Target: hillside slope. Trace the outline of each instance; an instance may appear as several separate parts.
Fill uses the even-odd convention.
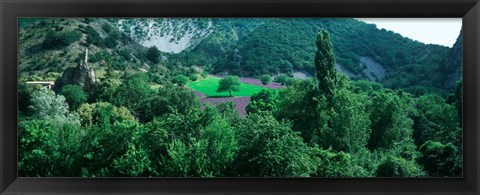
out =
[[[314,71],[313,63],[316,32],[323,27],[330,32],[336,58],[338,70],[346,74],[353,79],[365,79],[380,82],[389,87],[396,88],[407,88],[413,85],[428,88],[443,86],[438,84],[445,73],[439,67],[443,66],[449,48],[437,45],[427,45],[404,37],[394,32],[377,29],[375,25],[365,23],[356,19],[340,18],[256,18],[252,19],[222,18],[203,18],[199,19],[179,18],[172,19],[144,19],[132,20],[129,29],[137,29],[129,34],[135,40],[142,37],[139,41],[145,46],[156,46],[164,52],[164,64],[188,66],[200,66],[217,74],[234,74],[242,76],[258,76],[264,74],[276,75],[281,73],[292,74],[296,72],[306,72],[313,75]],[[125,28],[126,22],[112,21],[120,29]],[[146,29],[149,25],[152,29]]]
[[[456,82],[461,78],[462,70],[462,43],[463,39],[462,32],[461,32],[454,45],[450,50],[446,58],[442,67],[443,68],[445,68],[441,71],[445,73],[444,82],[444,86],[448,88],[453,88],[456,86]]]
[[[156,77],[192,72],[192,69],[218,74],[235,74],[241,76],[255,77],[264,74],[276,75],[281,74],[292,75],[298,71],[314,75],[313,59],[315,52],[315,39],[317,31],[323,28],[330,32],[337,63],[337,69],[354,80],[363,79],[379,82],[390,88],[400,88],[412,91],[424,91],[434,88],[439,89],[452,84],[459,78],[459,51],[461,51],[461,35],[453,50],[437,45],[427,45],[404,37],[394,32],[377,29],[375,25],[365,23],[356,19],[340,18],[182,18],[145,18],[139,19],[112,18],[108,19],[46,19],[22,21],[19,36],[19,67],[21,75],[33,75],[33,73],[60,73],[68,67],[75,66],[78,62],[78,57],[87,47],[90,52],[91,66],[102,74],[108,66],[120,73],[127,71],[139,71],[148,72]],[[72,42],[58,48],[46,48],[44,44],[49,32],[58,35],[72,34]],[[157,47],[160,52],[158,60],[150,61],[146,56],[147,48]],[[456,74],[446,75],[452,72]]]
[[[426,83],[424,77],[433,75],[442,64],[448,48],[436,45],[427,45],[404,37],[391,31],[379,30],[373,25],[352,19],[337,18],[339,19],[273,19],[248,35],[244,40],[239,42],[237,49],[216,64],[215,70],[230,72],[242,75],[254,76],[265,74],[291,73],[297,70],[314,74],[313,60],[314,56],[316,31],[321,28],[325,28],[330,32],[337,62],[341,71],[345,73],[354,79],[367,79],[381,82],[390,87],[398,88],[418,84],[425,86],[433,86],[433,83]],[[240,61],[234,59],[242,59]]]
[[[162,65],[157,65],[149,61],[145,56],[146,48],[132,39],[127,35],[117,30],[105,19],[75,19],[47,19],[27,20],[23,21],[19,29],[19,47],[18,64],[20,77],[30,80],[54,80],[60,76],[67,68],[77,66],[81,56],[85,51],[85,48],[89,50],[88,62],[89,66],[95,70],[97,77],[101,78],[105,74],[106,69],[110,68],[119,75],[123,75],[126,72],[145,71],[162,68]],[[44,74],[43,78],[38,76]]]

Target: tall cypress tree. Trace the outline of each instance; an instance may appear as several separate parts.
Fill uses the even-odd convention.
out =
[[[321,29],[317,36],[317,42],[316,40],[317,50],[315,60],[316,75],[319,82],[318,87],[321,93],[326,97],[329,104],[331,105],[335,87],[337,80],[337,74],[335,66],[335,58],[333,52],[332,44],[328,33],[325,29]]]

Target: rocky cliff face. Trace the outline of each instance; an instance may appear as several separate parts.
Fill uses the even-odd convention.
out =
[[[146,47],[156,46],[161,51],[169,53],[179,53],[188,48],[193,47],[211,32],[212,24],[212,20],[199,18],[197,19],[169,18],[152,18],[148,19],[132,19],[126,20],[122,19],[118,20],[115,24],[119,30],[127,34],[137,42]]]
[[[373,81],[380,82],[385,76],[386,71],[384,67],[380,64],[371,58],[367,57],[360,57],[359,62],[360,60],[360,65],[365,67],[364,71],[363,69],[363,74],[371,81]]]
[[[83,60],[82,58],[80,59],[77,67],[70,67],[65,70],[62,76],[59,80],[57,80],[55,84],[55,89],[60,90],[62,86],[67,85],[79,85],[83,87],[83,86],[94,83],[96,81],[95,77],[95,73],[93,69],[88,66],[88,49],[86,49],[84,55]]]
[[[454,88],[456,85],[456,83],[460,78],[462,74],[462,56],[463,58],[462,51],[462,32],[460,32],[460,34],[456,42],[452,48],[450,50],[447,57],[444,62],[444,71],[445,75],[444,86],[450,89]]]

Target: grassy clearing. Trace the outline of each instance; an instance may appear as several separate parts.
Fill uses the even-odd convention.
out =
[[[222,92],[220,93],[216,92],[217,87],[218,89],[218,84],[221,79],[221,78],[211,76],[208,76],[208,77],[197,81],[191,82],[187,84],[188,87],[207,95],[207,96],[212,97],[229,97],[229,93],[227,92]],[[259,86],[243,83],[241,83],[239,92],[232,91],[232,95],[235,96],[251,96],[257,93],[266,88]]]

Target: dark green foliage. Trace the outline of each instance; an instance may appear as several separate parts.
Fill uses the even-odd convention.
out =
[[[141,142],[149,156],[150,161],[158,174],[173,176],[225,176],[232,167],[231,164],[237,147],[237,143],[233,129],[225,120],[219,117],[218,113],[211,109],[206,112],[202,112],[197,108],[193,108],[183,113],[173,112],[157,118],[146,124],[146,132],[143,136]]]
[[[272,80],[271,76],[269,75],[262,75],[261,74],[260,79],[263,85],[268,85]]]
[[[108,48],[114,48],[118,45],[118,41],[112,36],[110,36],[106,37],[103,41],[104,45]]]
[[[352,173],[351,177],[374,177],[376,173],[377,167],[379,162],[378,158],[379,154],[384,155],[380,153],[374,153],[370,152],[367,148],[364,148],[354,153],[347,153],[351,155],[351,160],[350,169]]]
[[[256,114],[252,114],[240,122],[237,127],[239,148],[238,154],[235,160],[238,164],[237,173],[241,176],[279,177],[306,176],[315,173],[318,163],[314,157],[314,150],[305,144],[299,134],[291,130],[288,123],[279,122],[270,115]]]
[[[141,103],[149,98],[153,92],[147,82],[146,74],[134,74],[132,75],[128,75],[124,80],[122,84],[118,87],[113,96],[111,101],[114,105],[119,106],[124,106],[128,108],[136,116],[141,108],[142,110],[142,105]]]
[[[302,132],[302,136],[308,143],[317,144],[324,148],[332,148],[336,151],[340,151],[355,152],[363,148],[367,143],[371,130],[369,116],[366,107],[368,97],[364,94],[355,94],[348,90],[348,80],[343,76],[337,78],[337,74],[334,64],[334,58],[326,30],[319,33],[317,44],[318,48],[316,62],[318,84],[309,80],[305,80],[293,87],[290,87],[281,94],[281,98],[279,102],[280,112],[277,113],[278,118],[285,118],[293,121],[293,129]]]
[[[322,177],[350,177],[352,174],[352,166],[351,157],[348,153],[340,152],[336,153],[330,149],[326,150],[316,148],[318,149],[314,150],[314,155],[319,159],[317,171],[313,176]]]
[[[100,36],[98,32],[91,26],[87,26],[85,29],[87,36],[86,42],[91,45],[95,45],[99,47],[104,47],[104,43],[102,38]]]
[[[312,63],[313,57],[312,49],[313,43],[309,38],[305,38],[305,31],[313,30],[313,26],[296,26],[297,21],[291,21],[287,22],[280,19],[268,19],[263,21],[264,23],[239,41],[238,45],[233,51],[229,51],[226,57],[215,63],[215,71],[227,71],[231,73],[246,76],[258,76],[264,74],[290,73],[292,69],[298,70],[313,69]],[[304,32],[298,33],[298,28],[304,29]],[[291,22],[296,23],[291,25]]]
[[[319,82],[318,86],[321,94],[325,96],[330,104],[332,103],[332,99],[336,83],[337,72],[335,66],[335,57],[333,53],[333,49],[328,32],[323,29],[318,33],[316,43],[317,49],[315,57],[315,61],[316,75]]]
[[[59,94],[64,96],[69,106],[70,110],[76,110],[79,106],[87,101],[87,95],[83,90],[81,86],[75,85],[64,85],[59,93]]]
[[[133,65],[132,64],[124,61],[124,59],[118,57],[118,58],[111,59],[111,60],[106,63],[109,63],[114,70],[116,70],[124,72],[126,71],[129,65]]]
[[[189,82],[189,78],[183,75],[178,75],[172,78],[172,83],[176,84],[180,86],[184,86]]]
[[[246,111],[248,114],[252,113],[256,113],[264,111],[269,112],[275,113],[277,110],[278,99],[278,95],[276,91],[272,90],[263,90],[258,93],[252,96],[250,102],[246,107]]]
[[[148,48],[145,54],[146,58],[152,62],[156,64],[159,63],[160,53],[157,47],[155,46]]]
[[[296,79],[295,78],[287,77],[285,80],[284,85],[286,86],[290,86],[294,84]]]
[[[199,108],[199,103],[194,94],[190,91],[182,87],[174,86],[168,86],[158,89],[158,92],[154,93],[143,102],[141,107],[139,111],[140,112],[139,117],[142,121],[150,121],[156,117],[160,117],[167,113],[177,113],[184,114],[190,109],[195,108]]]
[[[318,89],[314,83],[308,82],[295,82],[286,89],[281,91],[279,94],[278,110],[275,114],[277,119],[287,119],[291,121],[293,130],[301,132],[302,137],[306,143],[311,143],[318,139],[320,129],[327,128],[327,121],[330,119],[327,113],[325,98],[319,98],[319,93]]]
[[[195,74],[191,74],[189,77],[190,80],[193,81],[197,81],[198,80],[198,76]]]
[[[462,167],[461,153],[452,143],[444,144],[434,141],[429,140],[422,145],[419,150],[423,156],[418,159],[419,164],[423,165],[424,169],[428,172],[430,176],[435,177],[459,177],[463,174],[461,172],[462,170],[461,165]]]
[[[464,124],[463,123],[463,114],[462,110],[463,102],[463,80],[458,80],[457,83],[455,91],[455,106],[457,109],[457,113],[459,120],[460,125]]]
[[[316,144],[323,148],[331,148],[336,151],[355,152],[365,147],[369,139],[370,133],[370,120],[368,111],[366,105],[369,104],[368,97],[364,93],[357,94],[353,93],[345,86],[337,90],[332,98],[332,105],[328,106],[326,98],[320,94],[318,89],[314,83],[304,81],[282,91],[279,95],[279,99],[277,117],[280,119],[288,119],[292,121],[293,125],[292,129],[299,131],[307,143]],[[345,83],[345,79],[342,76],[339,83]]]
[[[133,121],[126,121],[122,122],[117,122],[112,125],[100,125],[87,128],[80,147],[82,148],[81,153],[82,157],[76,166],[81,168],[81,176],[86,177],[124,176],[142,176],[151,175],[149,168],[149,161],[144,159],[144,154],[132,155],[133,150],[132,146],[136,144],[137,141],[144,130],[143,126]],[[140,147],[139,149],[140,153],[142,150]],[[139,162],[143,164],[136,164]],[[134,164],[136,166],[130,166]]]
[[[227,170],[231,169],[233,160],[237,150],[237,142],[234,130],[226,121],[215,117],[212,122],[206,126],[200,129],[197,135],[191,135],[189,141],[175,140],[169,144],[168,152],[170,172],[170,176],[204,176],[202,177],[224,176],[227,174]]]
[[[333,148],[336,151],[344,151],[353,154],[362,149],[367,145],[371,132],[369,115],[366,106],[369,103],[367,95],[362,93],[356,94],[344,88],[337,91],[333,98],[333,102],[332,109],[329,113],[331,121],[331,128],[325,128],[321,130],[318,143],[320,146]]]
[[[104,51],[102,52],[98,52],[90,54],[89,53],[89,57],[88,61],[91,63],[96,63],[101,61],[102,60],[110,59],[108,58],[110,57],[108,52]]]
[[[353,90],[357,90],[354,88],[358,88],[358,90],[365,92],[369,94],[373,92],[373,91],[377,91],[383,89],[383,88],[382,84],[375,82],[373,82],[365,80],[361,80],[355,81],[351,80],[350,83],[351,87],[355,89]]]
[[[343,77],[338,77],[335,65],[335,57],[332,51],[332,47],[328,32],[322,29],[317,36],[317,52],[315,58],[315,63],[319,94],[315,97],[318,101],[320,108],[324,106],[322,101],[325,97],[327,108],[320,109],[321,122],[322,126],[316,130],[317,134],[313,141],[324,147],[332,148],[337,151],[342,151],[355,152],[363,148],[366,144],[370,132],[368,115],[365,108],[366,96],[362,94],[355,94],[350,92],[345,85],[347,84],[347,79]]]
[[[133,60],[132,59],[132,55],[130,51],[126,49],[122,49],[124,50],[118,50],[117,53],[121,56],[127,61]]]
[[[31,85],[27,84],[24,82],[19,82],[18,87],[18,109],[22,114],[27,115],[29,114],[29,110],[28,108],[31,104],[30,100],[31,98],[31,94],[36,90],[42,87],[38,85]]]
[[[79,175],[78,170],[79,168],[76,163],[77,159],[79,159],[77,152],[80,151],[79,144],[80,132],[78,126],[73,124],[67,124],[59,128],[52,124],[46,120],[32,120],[32,121],[19,122],[18,134],[19,138],[19,147],[18,160],[19,174],[25,176],[36,177],[40,176],[45,177],[60,176],[70,176],[74,177]]]
[[[370,115],[371,126],[372,132],[367,146],[372,151],[379,148],[390,149],[396,146],[412,142],[413,126],[413,122],[411,118],[409,118],[409,111],[412,109],[411,98],[400,91],[383,90],[374,92],[371,96]]]
[[[461,130],[458,121],[457,111],[454,105],[447,104],[444,99],[436,95],[424,95],[426,96],[419,97],[416,102],[416,107],[417,113],[415,117],[413,117],[414,121],[414,134],[415,144],[419,147],[429,140],[445,143],[451,142],[459,145],[461,142]]]
[[[107,24],[103,24],[102,27],[102,28],[106,33],[110,33],[114,30],[112,26],[111,25],[106,23]]]
[[[276,76],[274,80],[274,81],[283,84],[281,85],[285,85],[286,81],[288,77],[287,75],[281,74],[277,76]]]
[[[446,96],[446,92],[445,90],[441,90],[437,88],[429,87],[417,86],[414,86],[410,87],[403,88],[401,89],[409,93],[413,95],[413,97],[419,97],[423,95],[431,94],[435,94],[439,95],[443,97]]]
[[[413,161],[408,161],[402,158],[399,158],[388,155],[384,161],[380,164],[376,172],[376,176],[379,177],[419,177],[424,175],[424,174],[420,167]]]
[[[222,79],[219,81],[219,85],[216,91],[219,92],[223,92],[228,91],[231,97],[232,95],[232,91],[239,91],[240,83],[241,85],[239,77],[235,76],[226,76],[226,77]]]
[[[42,47],[46,49],[59,49],[68,46],[77,41],[81,38],[81,33],[77,31],[69,31],[63,32],[49,31],[46,35],[45,39],[42,44]]]
[[[129,144],[126,153],[119,157],[113,160],[113,168],[117,170],[122,176],[133,176],[133,177],[150,175],[154,171],[152,167],[152,161],[150,161],[148,154],[144,148],[136,146],[133,144]]]
[[[105,25],[102,25],[102,29],[110,35],[103,39],[97,31],[91,26],[87,26],[84,30],[87,35],[87,39],[86,40],[87,44],[92,45],[94,45],[102,48],[104,47],[111,48],[115,48],[118,44],[118,40],[120,40],[121,36],[118,31],[117,31],[107,24],[103,24]]]
[[[153,162],[151,165],[155,172],[162,176],[166,174],[167,167],[165,166],[166,162],[166,158],[168,154],[167,151],[169,142],[170,133],[168,129],[164,128],[165,124],[162,117],[159,117],[145,124],[145,133],[141,135],[139,141],[143,146],[145,150],[149,153],[149,159]]]
[[[120,83],[110,77],[105,79],[98,82],[94,83],[92,88],[94,89],[89,92],[88,91],[89,97],[89,102],[108,102],[113,101],[114,96],[115,98],[115,93]],[[112,72],[111,68],[107,73]]]

